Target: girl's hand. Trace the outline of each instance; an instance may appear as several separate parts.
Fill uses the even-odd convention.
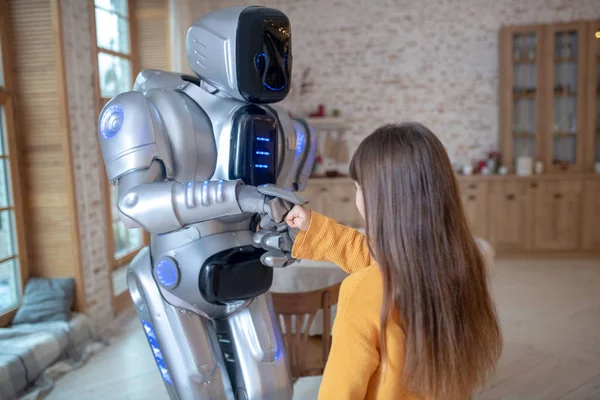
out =
[[[311,211],[304,207],[299,205],[295,205],[288,213],[285,219],[287,224],[292,228],[296,228],[303,231],[307,231],[310,225],[311,215]]]

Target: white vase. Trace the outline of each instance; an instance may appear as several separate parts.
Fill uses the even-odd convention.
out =
[[[537,161],[535,164],[535,172],[538,176],[539,175],[543,174],[544,169],[543,167],[543,163],[541,161]]]

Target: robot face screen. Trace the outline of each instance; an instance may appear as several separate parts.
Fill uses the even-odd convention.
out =
[[[273,103],[283,100],[289,92],[292,64],[291,39],[291,32],[289,20],[283,13],[277,10],[261,7],[249,7],[240,14],[237,35],[237,67],[238,89],[247,101],[254,103]]]

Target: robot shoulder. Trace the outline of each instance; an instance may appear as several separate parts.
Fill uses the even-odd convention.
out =
[[[162,161],[167,176],[171,176],[172,168],[172,158],[163,120],[156,106],[141,92],[133,91],[120,94],[108,102],[100,113],[98,126],[100,143],[109,181],[114,182],[127,173],[137,170],[149,168],[155,159]]]

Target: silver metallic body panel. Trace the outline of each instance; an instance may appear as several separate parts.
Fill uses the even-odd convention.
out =
[[[148,69],[140,72],[136,78],[133,89],[135,91],[145,92],[154,89],[161,89],[168,88],[182,90],[187,86],[188,82],[184,80],[180,74],[158,70]]]
[[[280,138],[278,152],[278,157],[280,161],[278,168],[279,170],[279,175],[276,184],[279,186],[292,189],[294,180],[293,171],[294,166],[297,162],[295,155],[297,144],[297,134],[292,119],[287,111],[281,107],[276,105],[272,105],[268,107],[276,112],[279,123],[280,131]]]
[[[210,320],[186,310],[175,307],[162,298],[153,277],[149,249],[144,247],[136,256],[129,267],[127,279],[133,302],[151,346],[152,351],[159,364],[164,363],[164,367],[159,366],[159,370],[165,381],[165,385],[171,398],[180,400],[215,399],[234,400],[234,394],[226,375],[223,357],[218,347],[215,330]],[[152,343],[154,337],[159,344]]]
[[[192,70],[198,75],[222,92],[239,100],[244,100],[239,92],[236,71],[236,41],[237,25],[231,21],[237,21],[240,14],[247,7],[231,7],[212,12],[208,15],[201,17],[189,28],[186,39],[186,54]]]
[[[160,159],[165,166],[167,177],[172,174],[173,166],[172,153],[162,119],[155,105],[148,100],[141,92],[127,92],[117,96],[108,102],[101,113],[99,121],[100,141],[108,178],[113,183],[125,174],[134,171],[149,168],[154,159]],[[114,128],[110,132],[104,133],[108,127]]]
[[[182,240],[177,248],[169,248],[163,244],[162,237],[153,238],[151,250],[153,260],[158,260],[162,257],[169,257],[177,261],[181,273],[180,284],[175,288],[170,290],[160,287],[163,296],[171,303],[209,318],[223,319],[229,316],[246,303],[242,302],[234,305],[219,306],[206,302],[198,290],[198,280],[200,269],[206,260],[214,254],[224,250],[253,244],[252,233],[248,230],[233,232],[227,232],[200,238],[197,229],[192,227],[177,232]],[[173,238],[168,241],[173,244]]]
[[[312,174],[312,172],[314,165],[318,148],[317,143],[318,145],[316,130],[305,121],[300,119],[296,119],[295,123],[299,122],[306,128],[310,138],[305,138],[304,152],[307,152],[305,161],[301,168],[300,173],[298,178],[299,184],[298,191],[303,191],[306,187],[309,178]]]
[[[172,154],[178,156],[173,158],[175,174],[173,178],[179,182],[186,182],[194,180],[207,180],[213,175],[217,150],[211,131],[210,119],[190,98],[178,91],[161,89],[152,89],[144,94],[155,105],[162,118],[164,124],[168,130],[168,135]]]

